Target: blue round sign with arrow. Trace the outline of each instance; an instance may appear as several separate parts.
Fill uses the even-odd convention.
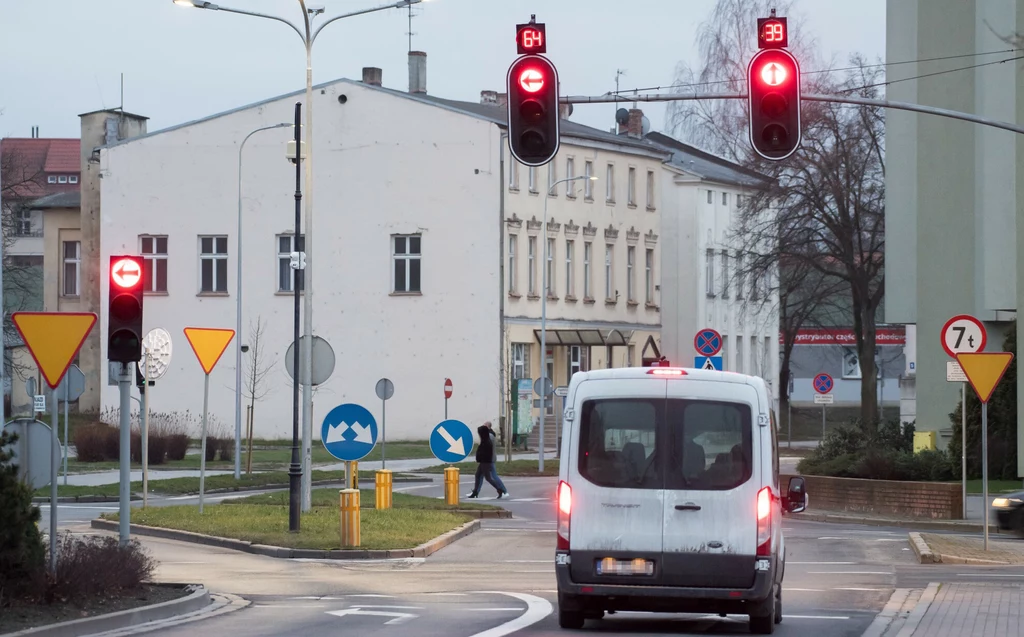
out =
[[[374,416],[365,408],[356,404],[342,404],[331,410],[324,419],[321,431],[321,440],[329,454],[342,461],[358,461],[368,455],[376,444],[378,436],[378,427]]]
[[[443,463],[457,463],[466,459],[473,448],[474,440],[473,433],[469,426],[460,421],[452,419],[443,421],[434,428],[429,439],[430,448],[435,457]]]

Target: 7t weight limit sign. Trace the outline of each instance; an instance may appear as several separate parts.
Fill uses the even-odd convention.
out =
[[[957,353],[969,353],[983,351],[987,340],[986,330],[981,322],[973,316],[965,315],[960,315],[952,318],[944,325],[942,332],[942,345],[945,351],[950,357],[955,359]]]

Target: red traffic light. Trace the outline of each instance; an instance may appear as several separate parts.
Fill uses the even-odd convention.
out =
[[[762,81],[766,84],[774,87],[779,86],[786,82],[789,76],[789,69],[785,66],[776,61],[769,61],[761,67],[759,75]]]
[[[521,163],[528,166],[538,166],[546,164],[556,155],[560,142],[559,122],[558,81],[557,70],[550,60],[540,55],[525,55],[516,60],[510,67],[507,74],[509,142],[512,155]]]
[[[748,85],[750,124],[749,134],[752,147],[759,156],[770,160],[781,160],[790,156],[798,147],[801,139],[800,102],[801,94],[799,65],[795,57],[784,48],[762,49],[750,61],[747,74]]]
[[[519,76],[519,84],[527,93],[535,93],[540,91],[544,88],[545,82],[545,77],[541,70],[534,68],[527,68],[522,70]]]
[[[127,290],[135,287],[141,282],[143,270],[141,260],[133,257],[122,257],[114,262],[111,267],[110,275],[112,284],[119,288]]]

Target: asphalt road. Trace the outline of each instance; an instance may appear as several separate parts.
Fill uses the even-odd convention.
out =
[[[443,636],[448,637],[533,637],[567,634],[557,627],[553,554],[554,534],[554,479],[548,478],[505,479],[512,498],[500,503],[514,513],[514,520],[483,520],[481,530],[426,559],[349,562],[326,560],[282,560],[159,539],[139,538],[159,563],[157,577],[163,581],[202,582],[212,591],[237,594],[253,602],[248,608],[202,621],[148,633],[158,637],[191,637],[196,633],[264,636],[318,634],[357,634],[361,637]],[[917,564],[903,529],[803,522],[786,518],[784,525],[789,553],[783,594],[785,618],[776,635],[860,637],[897,588],[924,588],[930,582],[967,581],[1024,584],[1024,569]],[[603,635],[718,635],[749,634],[745,617],[619,613],[587,624],[588,631]],[[77,532],[87,528],[69,518],[86,519],[106,505],[76,505],[84,508],[70,510],[67,525]],[[441,496],[441,485],[402,484],[395,489],[420,495]],[[495,497],[485,486],[483,502]],[[190,503],[195,500],[178,499],[166,503]],[[463,495],[472,487],[467,478]]]

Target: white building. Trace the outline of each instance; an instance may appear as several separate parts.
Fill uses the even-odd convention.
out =
[[[722,362],[725,370],[764,377],[778,399],[779,357],[779,324],[777,295],[771,282],[761,281],[756,285],[736,275],[736,264],[755,248],[736,235],[744,198],[770,185],[767,177],[658,133],[650,133],[645,139],[671,152],[671,159],[663,166],[662,199],[665,210],[662,221],[664,234],[677,239],[666,243],[662,256],[663,277],[662,306],[662,353],[674,363],[693,366],[695,357],[694,338],[699,329],[712,328],[722,334]]]

